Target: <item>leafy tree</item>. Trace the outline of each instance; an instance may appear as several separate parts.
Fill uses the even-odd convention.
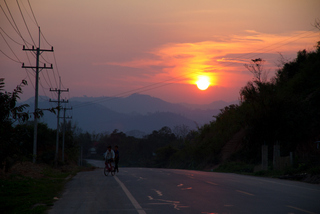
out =
[[[4,91],[4,78],[0,78],[0,160],[1,168],[5,168],[7,172],[11,166],[15,161],[21,153],[17,136],[16,130],[13,124],[18,121],[24,121],[28,120],[29,116],[28,114],[24,112],[25,108],[29,106],[25,104],[23,105],[17,106],[17,100],[20,99],[19,95],[22,94],[22,87],[27,85],[27,81],[23,80],[14,90],[13,92]]]

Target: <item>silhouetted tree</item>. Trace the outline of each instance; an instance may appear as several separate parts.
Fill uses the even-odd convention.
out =
[[[8,171],[11,166],[16,160],[15,160],[21,152],[19,149],[19,145],[18,136],[15,127],[12,125],[17,121],[24,121],[28,120],[29,116],[24,110],[29,106],[25,104],[23,105],[17,106],[17,100],[21,98],[19,96],[22,92],[22,87],[27,85],[27,81],[23,80],[14,90],[13,92],[8,92],[3,89],[5,84],[4,82],[4,78],[0,78],[0,160],[1,168],[5,167],[5,170]]]

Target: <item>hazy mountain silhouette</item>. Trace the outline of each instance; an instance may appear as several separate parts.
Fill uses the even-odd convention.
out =
[[[187,125],[190,129],[194,129],[198,126],[200,126],[213,120],[213,115],[218,115],[220,109],[235,102],[228,103],[223,101],[217,101],[206,105],[176,104],[170,103],[148,95],[134,94],[125,98],[111,97],[78,97],[70,98],[68,106],[72,106],[74,110],[67,111],[67,115],[73,117],[72,122],[84,131],[100,133],[101,132],[111,132],[115,129],[128,133],[135,133],[141,136],[144,133],[148,134],[154,130],[158,130],[165,126],[172,128],[178,125]],[[45,112],[45,116],[40,121],[47,123],[49,127],[55,129],[57,121],[56,114]],[[56,103],[50,103],[46,97],[39,98],[39,108],[44,109],[56,106]],[[31,98],[24,102],[30,105],[28,110],[32,112],[34,108],[34,98]],[[62,110],[59,116],[63,116]]]

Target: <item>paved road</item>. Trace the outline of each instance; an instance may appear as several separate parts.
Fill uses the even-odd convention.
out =
[[[91,213],[103,214],[107,213],[124,214],[138,213],[143,214],[198,213],[202,214],[225,213],[284,213],[288,214],[299,213],[320,213],[320,185],[315,185],[291,181],[255,177],[232,174],[205,172],[184,170],[141,168],[120,168],[120,173],[115,176],[104,176],[102,168],[94,171],[78,173],[67,185],[66,190],[61,198],[54,204],[53,209],[48,213],[52,214]],[[103,167],[103,161],[90,161],[93,165]]]

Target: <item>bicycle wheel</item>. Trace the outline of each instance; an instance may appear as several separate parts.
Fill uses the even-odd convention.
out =
[[[109,172],[109,171],[105,166],[104,171],[105,176],[108,176]]]
[[[110,171],[112,176],[116,175],[115,174],[115,171],[113,167],[110,169]]]

